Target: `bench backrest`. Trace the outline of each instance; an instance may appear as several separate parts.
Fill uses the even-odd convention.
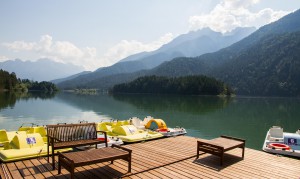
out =
[[[94,123],[81,123],[79,124],[67,124],[51,125],[47,125],[47,135],[52,138],[54,138],[55,142],[59,142],[72,141],[88,139],[97,139],[97,135],[96,124]]]

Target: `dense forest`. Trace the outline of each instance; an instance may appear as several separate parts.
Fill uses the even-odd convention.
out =
[[[175,94],[196,95],[230,95],[234,92],[226,85],[222,82],[215,79],[204,76],[189,76],[174,78],[170,78],[159,76],[146,76],[144,77],[140,77],[133,81],[128,83],[124,83],[116,85],[112,88],[110,92],[115,93],[141,93],[170,94]]]
[[[15,73],[10,73],[1,69],[0,70],[0,91],[7,90],[11,91],[12,90],[17,89],[15,88],[19,88],[19,82],[17,78]]]
[[[16,74],[14,73],[10,73],[1,69],[0,70],[0,91],[42,91],[49,92],[58,91],[58,89],[54,83],[43,81],[44,82],[31,81],[27,79],[23,79],[23,80],[17,78]]]

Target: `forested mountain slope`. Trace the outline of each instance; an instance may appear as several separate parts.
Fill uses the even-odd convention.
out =
[[[114,75],[108,76],[104,78],[95,79],[90,83],[85,83],[85,86],[91,86],[99,88],[109,88],[116,84],[130,81],[138,77],[147,75],[170,76],[203,75],[211,76],[221,80],[228,84],[235,89],[237,94],[247,95],[270,96],[300,96],[300,9],[284,17],[277,21],[262,27],[251,35],[236,43],[228,47],[213,53],[209,53],[193,58],[176,58],[169,62],[165,62],[153,69],[141,71],[135,73]]]
[[[177,57],[193,57],[201,55],[210,52],[214,52],[220,49],[228,46],[247,36],[253,32],[256,29],[252,27],[248,27],[246,28],[238,28],[234,30],[229,34],[222,34],[218,32],[215,32],[208,28],[200,30],[187,33],[179,36],[169,43],[164,45],[157,50],[150,52],[144,52],[133,55],[121,60],[117,63],[111,66],[97,69],[96,71],[91,73],[79,76],[75,78],[65,80],[60,82],[59,86],[63,88],[73,88],[77,86],[83,86],[88,83],[92,83],[92,81],[96,80],[113,75],[125,73],[131,73],[143,70],[151,69],[165,62]]]

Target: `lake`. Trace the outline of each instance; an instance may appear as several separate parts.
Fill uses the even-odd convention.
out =
[[[76,123],[80,121],[99,122],[103,120],[116,119],[123,120],[132,117],[138,117],[142,119],[147,116],[164,119],[169,127],[182,126],[187,130],[187,135],[201,138],[210,139],[223,135],[228,135],[246,139],[246,147],[260,150],[267,131],[271,126],[275,125],[282,126],[285,131],[294,132],[300,127],[300,98],[271,98],[249,97],[238,97],[226,98],[210,96],[194,96],[160,95],[131,94],[115,95],[102,94],[94,95],[86,95],[62,92],[57,94],[31,93],[18,95],[7,93],[0,93],[0,129],[12,130],[16,130],[24,123],[34,123],[40,125],[63,123]]]

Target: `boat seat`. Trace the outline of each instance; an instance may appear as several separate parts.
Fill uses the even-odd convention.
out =
[[[133,118],[130,118],[130,120],[133,126],[134,125],[136,128],[141,129],[145,129],[145,127],[142,123],[142,122],[139,118],[135,117],[131,117]]]
[[[151,116],[147,116],[147,118],[146,116],[142,122],[143,125],[146,125],[151,119],[155,119]]]
[[[274,126],[270,128],[269,132],[270,136],[269,137],[269,141],[283,141],[283,128],[276,126]]]
[[[98,131],[102,131],[111,132],[112,130],[112,126],[111,126],[104,122],[99,123],[97,125],[97,129]]]

